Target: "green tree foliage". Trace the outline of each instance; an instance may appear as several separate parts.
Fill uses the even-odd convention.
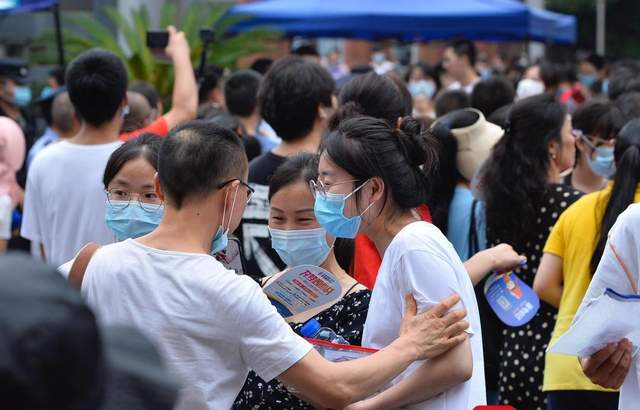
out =
[[[130,79],[148,82],[156,86],[162,96],[169,97],[173,81],[173,72],[170,62],[165,59],[155,57],[146,46],[146,32],[152,28],[147,8],[142,6],[131,10],[131,19],[126,19],[115,7],[105,7],[104,12],[110,23],[121,34],[121,38],[116,37],[108,26],[97,21],[93,15],[75,14],[65,15],[63,21],[63,31],[65,51],[67,61],[84,51],[94,47],[99,47],[112,51],[126,63],[129,73]],[[208,49],[208,63],[234,69],[240,57],[269,50],[269,41],[280,38],[279,32],[269,28],[256,28],[242,33],[230,34],[229,29],[236,24],[251,18],[247,15],[227,15],[230,4],[192,2],[180,18],[176,6],[171,3],[164,3],[160,11],[160,27],[174,25],[186,35],[191,48],[191,56],[194,67],[198,66],[203,49],[199,34],[201,28],[213,28],[215,32],[215,39]],[[32,62],[43,63],[55,63],[55,36],[49,32],[35,42],[32,52]]]

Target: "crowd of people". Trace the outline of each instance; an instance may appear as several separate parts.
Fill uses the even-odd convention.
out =
[[[308,44],[277,60],[257,59],[250,69],[228,72],[211,65],[196,79],[185,34],[169,26],[168,55],[175,71],[172,95],[166,101],[151,84],[130,81],[124,63],[113,53],[95,48],[79,55],[63,70],[54,70],[38,102],[46,125],[38,137],[36,123],[24,109],[31,97],[23,66],[0,63],[0,254],[12,247],[30,250],[31,258],[11,253],[1,258],[0,408],[304,409],[309,408],[462,410],[485,404],[505,404],[523,410],[620,409],[633,409],[640,396],[632,347],[626,339],[607,345],[589,358],[547,353],[547,347],[566,333],[575,317],[608,286],[622,293],[637,293],[639,257],[636,244],[640,173],[640,64],[633,61],[608,61],[594,53],[568,65],[545,61],[510,67],[479,60],[473,41],[452,40],[438,65],[396,66],[381,49],[375,49],[370,65],[347,68],[334,49],[324,59]],[[341,290],[338,300],[283,319],[262,291],[290,267],[316,265],[335,275]],[[542,302],[534,317],[521,327],[508,326],[497,316],[486,297],[488,274],[512,272],[535,291]],[[311,319],[333,330],[351,344],[379,350],[365,358],[339,363],[328,362],[299,334]],[[229,269],[223,257],[233,242],[239,244],[242,273]]]

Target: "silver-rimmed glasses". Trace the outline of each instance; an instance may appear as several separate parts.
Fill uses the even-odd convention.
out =
[[[154,191],[132,192],[117,188],[113,188],[106,191],[107,198],[110,206],[118,210],[123,209],[129,206],[134,198],[143,210],[150,213],[158,211],[162,207],[163,203]]]
[[[326,185],[319,179],[315,180],[310,180],[309,183],[310,188],[314,196],[319,195],[324,199],[326,199],[329,192],[328,189],[332,186],[340,185],[349,183],[358,182],[358,180],[351,180],[333,183],[329,186]]]

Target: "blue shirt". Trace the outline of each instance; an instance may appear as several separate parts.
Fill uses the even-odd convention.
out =
[[[58,134],[51,128],[47,127],[43,135],[39,138],[36,141],[29,151],[28,154],[26,163],[28,168],[33,160],[39,152],[43,150],[47,146],[51,143],[59,140],[60,138]]]
[[[270,151],[278,145],[280,144],[281,140],[276,134],[270,125],[265,121],[261,120],[257,128],[255,133],[255,137],[259,142],[261,146],[261,152],[265,153]]]
[[[470,235],[471,217],[473,198],[472,192],[469,188],[462,186],[457,186],[450,205],[448,217],[447,232],[446,236],[453,245],[455,249],[462,261],[468,260],[472,255],[470,255]],[[484,202],[478,201],[476,205],[475,216],[475,224],[478,243],[478,251],[486,249],[486,236],[485,207]]]

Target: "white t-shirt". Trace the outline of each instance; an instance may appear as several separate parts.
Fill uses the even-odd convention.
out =
[[[605,289],[610,288],[622,294],[634,294],[632,283],[639,289],[640,283],[639,273],[640,269],[640,204],[632,204],[620,215],[609,233],[609,239],[604,249],[603,254],[583,300],[574,319],[574,323],[583,313],[585,308],[604,293]],[[620,390],[618,410],[636,410],[640,401],[640,356],[636,353],[632,359],[631,367]],[[624,263],[631,276],[627,276],[619,260]],[[639,318],[629,318],[637,324]]]
[[[448,88],[448,90],[459,90],[461,89],[468,94],[471,95],[475,86],[479,81],[480,80],[470,83],[463,87],[459,81],[456,81],[452,83],[451,84]]]
[[[6,194],[0,196],[0,240],[7,240],[11,239],[12,216],[13,210],[13,205],[10,196]]]
[[[45,148],[34,160],[29,169],[24,204],[25,204],[21,235],[30,240],[43,243],[47,262],[57,266],[72,259],[83,246],[91,241],[102,245],[116,241],[114,235],[106,225],[105,220],[106,196],[102,182],[104,170],[110,156],[123,142],[117,141],[109,144],[83,145],[61,141]]]
[[[472,283],[465,268],[452,245],[436,227],[426,222],[414,222],[403,228],[394,238],[385,252],[372,294],[362,340],[364,347],[384,348],[398,337],[402,317],[404,313],[404,296],[410,292],[416,299],[419,311],[424,311],[453,293],[458,293],[467,312],[471,335],[470,342],[473,359],[473,374],[471,379],[425,402],[407,407],[411,409],[450,410],[471,409],[478,405],[486,404],[483,352],[480,319]],[[420,361],[414,363],[390,384],[394,385],[407,377],[424,362]]]
[[[225,269],[221,263],[209,255],[165,251],[147,247],[132,239],[99,248],[92,258],[86,270],[82,286],[82,294],[103,324],[125,324],[137,327],[155,341],[168,367],[183,383],[178,408],[186,410],[215,409],[229,409],[243,385],[249,370],[253,369],[264,379],[268,381],[284,372],[310,351],[311,345],[294,333],[268,300],[257,283],[250,278]]]

